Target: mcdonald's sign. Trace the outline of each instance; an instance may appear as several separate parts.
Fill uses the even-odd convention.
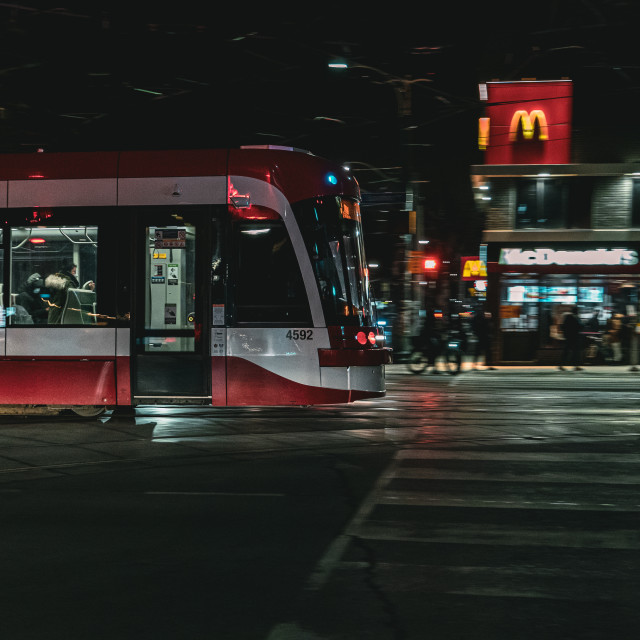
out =
[[[487,268],[484,261],[480,260],[479,256],[467,256],[461,258],[461,280],[475,280],[482,279],[487,277]]]
[[[571,80],[551,81],[490,82],[483,86],[482,96],[487,100],[484,117],[480,118],[478,134],[478,146],[485,151],[485,164],[566,164],[570,162],[570,151],[573,87]]]
[[[549,139],[547,119],[543,110],[536,109],[528,113],[524,110],[517,110],[514,114],[511,121],[509,133],[510,141],[514,142],[518,140],[519,133],[521,132],[523,139],[528,140],[534,139],[537,124],[537,139],[545,141]]]

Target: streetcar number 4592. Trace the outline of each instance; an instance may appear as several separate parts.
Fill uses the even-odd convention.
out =
[[[292,340],[313,340],[313,330],[309,329],[307,330],[301,329],[303,330],[289,330],[286,334],[286,338]]]

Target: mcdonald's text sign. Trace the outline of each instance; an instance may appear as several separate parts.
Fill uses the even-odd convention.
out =
[[[486,101],[485,117],[480,119],[478,133],[479,147],[485,151],[485,164],[566,164],[570,162],[570,153],[573,87],[571,80],[550,81],[490,82],[486,84]]]

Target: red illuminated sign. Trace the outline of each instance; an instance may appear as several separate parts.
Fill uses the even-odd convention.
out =
[[[485,151],[485,164],[566,164],[570,162],[570,148],[573,88],[571,80],[551,81],[490,82],[486,84],[486,94],[487,104],[484,117],[479,120],[479,148]]]

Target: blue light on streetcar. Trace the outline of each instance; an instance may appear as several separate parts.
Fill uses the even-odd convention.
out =
[[[336,176],[334,174],[330,173],[326,176],[327,183],[328,182],[333,185],[336,185],[338,181]]]

